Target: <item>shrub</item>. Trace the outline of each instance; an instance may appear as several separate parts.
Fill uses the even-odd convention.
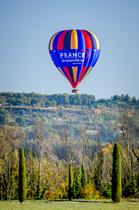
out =
[[[106,198],[111,198],[112,191],[111,186],[112,185],[108,183],[104,183],[102,187],[102,192],[101,190],[102,196],[104,196]]]
[[[80,195],[81,193],[81,198],[90,199],[94,198],[95,199],[100,199],[101,197],[100,192],[96,190],[93,184],[89,184],[85,185],[85,186],[81,188],[81,190]]]

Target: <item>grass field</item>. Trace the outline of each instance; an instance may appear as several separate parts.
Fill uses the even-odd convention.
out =
[[[63,201],[26,201],[22,204],[21,204],[17,201],[0,201],[0,210],[139,210],[139,200],[124,200],[120,203],[115,204],[108,200],[102,200],[98,201],[71,201],[73,202]]]

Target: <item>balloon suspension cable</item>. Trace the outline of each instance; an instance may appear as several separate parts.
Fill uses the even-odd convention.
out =
[[[78,89],[72,89],[72,93],[76,94],[80,92],[79,91]]]

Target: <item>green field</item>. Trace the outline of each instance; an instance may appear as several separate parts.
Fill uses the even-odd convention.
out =
[[[0,210],[138,210],[139,208],[139,200],[124,200],[120,203],[115,204],[108,200],[101,200],[99,201],[71,201],[73,202],[63,201],[27,201],[20,205],[21,204],[17,201],[0,201]]]

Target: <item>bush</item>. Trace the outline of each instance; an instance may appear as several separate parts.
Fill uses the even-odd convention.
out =
[[[111,184],[107,183],[104,183],[102,187],[102,196],[104,196],[106,198],[111,198],[112,189],[111,188]]]
[[[80,191],[81,197],[81,198],[90,199],[94,198],[95,199],[100,199],[101,197],[100,192],[95,189],[94,185],[90,184],[89,184],[85,185],[85,186],[81,188],[81,193]]]
[[[47,191],[48,190],[45,191],[43,199],[44,198],[50,200],[55,200],[64,199],[68,197],[67,188],[66,182],[65,184],[64,182],[62,183],[58,186],[54,188]]]

